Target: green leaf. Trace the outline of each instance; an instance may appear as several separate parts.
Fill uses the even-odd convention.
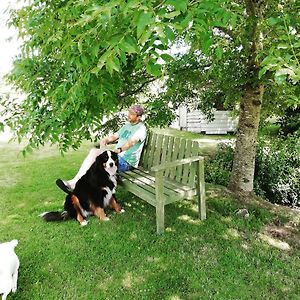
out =
[[[118,58],[116,57],[109,57],[107,60],[106,64],[106,68],[110,74],[111,76],[113,73],[113,71],[119,72],[120,70],[120,63]]]
[[[152,34],[152,30],[147,29],[149,30],[145,30],[141,36],[139,40],[139,42],[142,46],[143,45],[148,41]]]
[[[147,65],[146,68],[147,72],[152,75],[156,77],[162,76],[161,75],[161,66],[152,62],[151,60]]]
[[[152,21],[152,14],[151,12],[145,13],[146,12],[141,12],[138,18],[137,25],[137,38],[141,38],[140,37],[143,33],[147,25],[149,25]]]
[[[221,59],[223,55],[223,48],[221,47],[217,47],[215,50],[216,55],[218,59]]]
[[[121,42],[118,46],[123,51],[130,54],[134,53],[138,53],[138,47],[134,39],[130,36],[126,36]]]
[[[185,12],[187,10],[187,6],[188,2],[187,0],[167,0],[165,4],[167,5],[171,5],[176,9],[174,10]]]
[[[213,41],[211,37],[209,36],[211,35],[203,34],[202,37],[203,37],[202,48],[203,52],[207,54],[209,51],[210,47],[213,43]]]
[[[269,25],[274,26],[272,25],[276,25],[276,24],[281,22],[282,20],[279,18],[270,17],[269,19],[268,17],[268,21]]]
[[[100,58],[97,65],[97,66],[100,71],[105,64],[108,58],[112,53],[112,52],[108,50],[109,51],[104,52],[104,53]]]
[[[166,26],[165,30],[165,34],[169,41],[174,41],[175,39],[175,35],[171,28],[168,26]]]
[[[88,65],[88,59],[85,55],[81,55],[81,59],[84,65]]]
[[[182,13],[179,11],[173,11],[175,12],[168,13],[163,16],[165,18],[170,19],[174,18]]]
[[[188,12],[184,18],[180,23],[180,27],[181,25],[184,29],[185,28],[189,25],[192,20],[193,16],[191,12]]]
[[[260,69],[258,74],[258,78],[261,79],[263,75],[267,72],[268,69],[265,67],[264,67]]]
[[[165,54],[161,54],[160,56],[164,61],[168,62],[174,60],[174,59],[171,55],[164,53]]]
[[[231,19],[231,24],[233,28],[235,28],[237,23],[237,18],[238,18],[237,14],[232,14]]]
[[[78,42],[78,48],[80,53],[82,53],[82,42],[81,38]]]
[[[95,44],[91,50],[91,54],[95,57],[99,56],[98,55],[99,47],[100,46],[96,44],[96,46]]]
[[[123,52],[121,52],[120,55],[120,59],[123,64],[126,65],[127,61],[126,54]]]

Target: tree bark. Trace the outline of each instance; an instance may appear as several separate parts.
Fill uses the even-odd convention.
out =
[[[254,169],[255,165],[256,145],[260,117],[260,113],[264,89],[263,84],[257,87],[247,86],[240,105],[240,110],[239,123],[234,157],[232,173],[229,188],[234,192],[238,194],[248,195],[253,192]]]
[[[244,93],[240,105],[240,110],[239,123],[236,144],[233,166],[229,187],[237,196],[249,196],[253,191],[253,186],[255,166],[256,146],[262,102],[264,91],[264,86],[258,81],[259,63],[257,59],[257,54],[262,47],[260,41],[261,37],[261,33],[258,26],[263,18],[263,14],[266,3],[265,0],[255,1],[257,0],[244,0],[246,7],[248,25],[246,27],[246,43],[244,44],[245,52],[248,53],[248,71],[249,77],[248,82],[245,86]]]

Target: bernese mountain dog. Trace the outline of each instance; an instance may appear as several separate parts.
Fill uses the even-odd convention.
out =
[[[64,212],[55,211],[42,213],[41,216],[45,221],[63,221],[72,218],[77,220],[81,226],[87,225],[87,216],[91,215],[95,215],[101,220],[109,220],[105,213],[104,209],[109,206],[114,209],[118,214],[124,211],[117,202],[115,194],[117,183],[116,175],[118,164],[118,155],[114,151],[107,150],[98,155],[95,161],[86,173],[77,182],[73,191],[70,191],[66,197],[64,205]]]

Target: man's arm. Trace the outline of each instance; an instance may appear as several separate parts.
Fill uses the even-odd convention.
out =
[[[119,135],[116,133],[112,135],[104,138],[100,141],[100,147],[104,147],[108,144],[115,142],[117,139],[118,141]]]
[[[127,150],[139,141],[140,140],[136,138],[133,138],[129,139],[124,145],[123,144],[121,148],[117,148],[115,151],[116,153],[120,153]]]

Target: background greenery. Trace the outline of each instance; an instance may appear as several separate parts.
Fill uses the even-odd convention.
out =
[[[0,201],[0,241],[20,240],[16,250],[21,262],[17,294],[9,295],[9,299],[50,299],[171,299],[298,299],[300,295],[299,284],[300,254],[299,231],[295,217],[282,211],[275,212],[254,203],[242,206],[236,202],[222,189],[208,184],[208,217],[206,221],[200,221],[197,217],[196,203],[192,201],[173,204],[166,207],[166,231],[164,235],[156,235],[155,210],[151,206],[119,188],[118,197],[126,212],[119,216],[109,211],[111,221],[101,222],[90,216],[88,226],[81,228],[75,220],[62,223],[46,223],[37,215],[48,210],[61,210],[65,195],[55,185],[56,177],[71,178],[90,148],[90,144],[84,144],[77,152],[71,151],[63,157],[59,155],[56,148],[47,146],[24,158],[20,152],[23,147],[12,144],[8,145],[1,143],[0,148],[0,184],[1,188]],[[269,245],[260,238],[266,234],[266,226],[274,226],[275,223],[283,228],[292,223],[295,235],[269,237],[288,242],[291,248],[288,252]],[[236,210],[247,206],[251,216],[246,219],[236,217]],[[205,143],[204,153],[211,152]]]
[[[258,141],[255,165],[254,190],[257,194],[266,198],[273,203],[277,203],[292,206],[290,207],[300,206],[300,150],[299,127],[297,127],[298,132],[293,135],[283,136],[278,133],[282,132],[281,127],[275,124],[271,124],[262,128],[261,135]],[[234,148],[233,143],[228,143],[219,144],[215,152],[210,153],[206,160],[206,181],[212,183],[227,186],[229,182],[232,168],[234,152]],[[284,123],[284,128],[290,129]]]

